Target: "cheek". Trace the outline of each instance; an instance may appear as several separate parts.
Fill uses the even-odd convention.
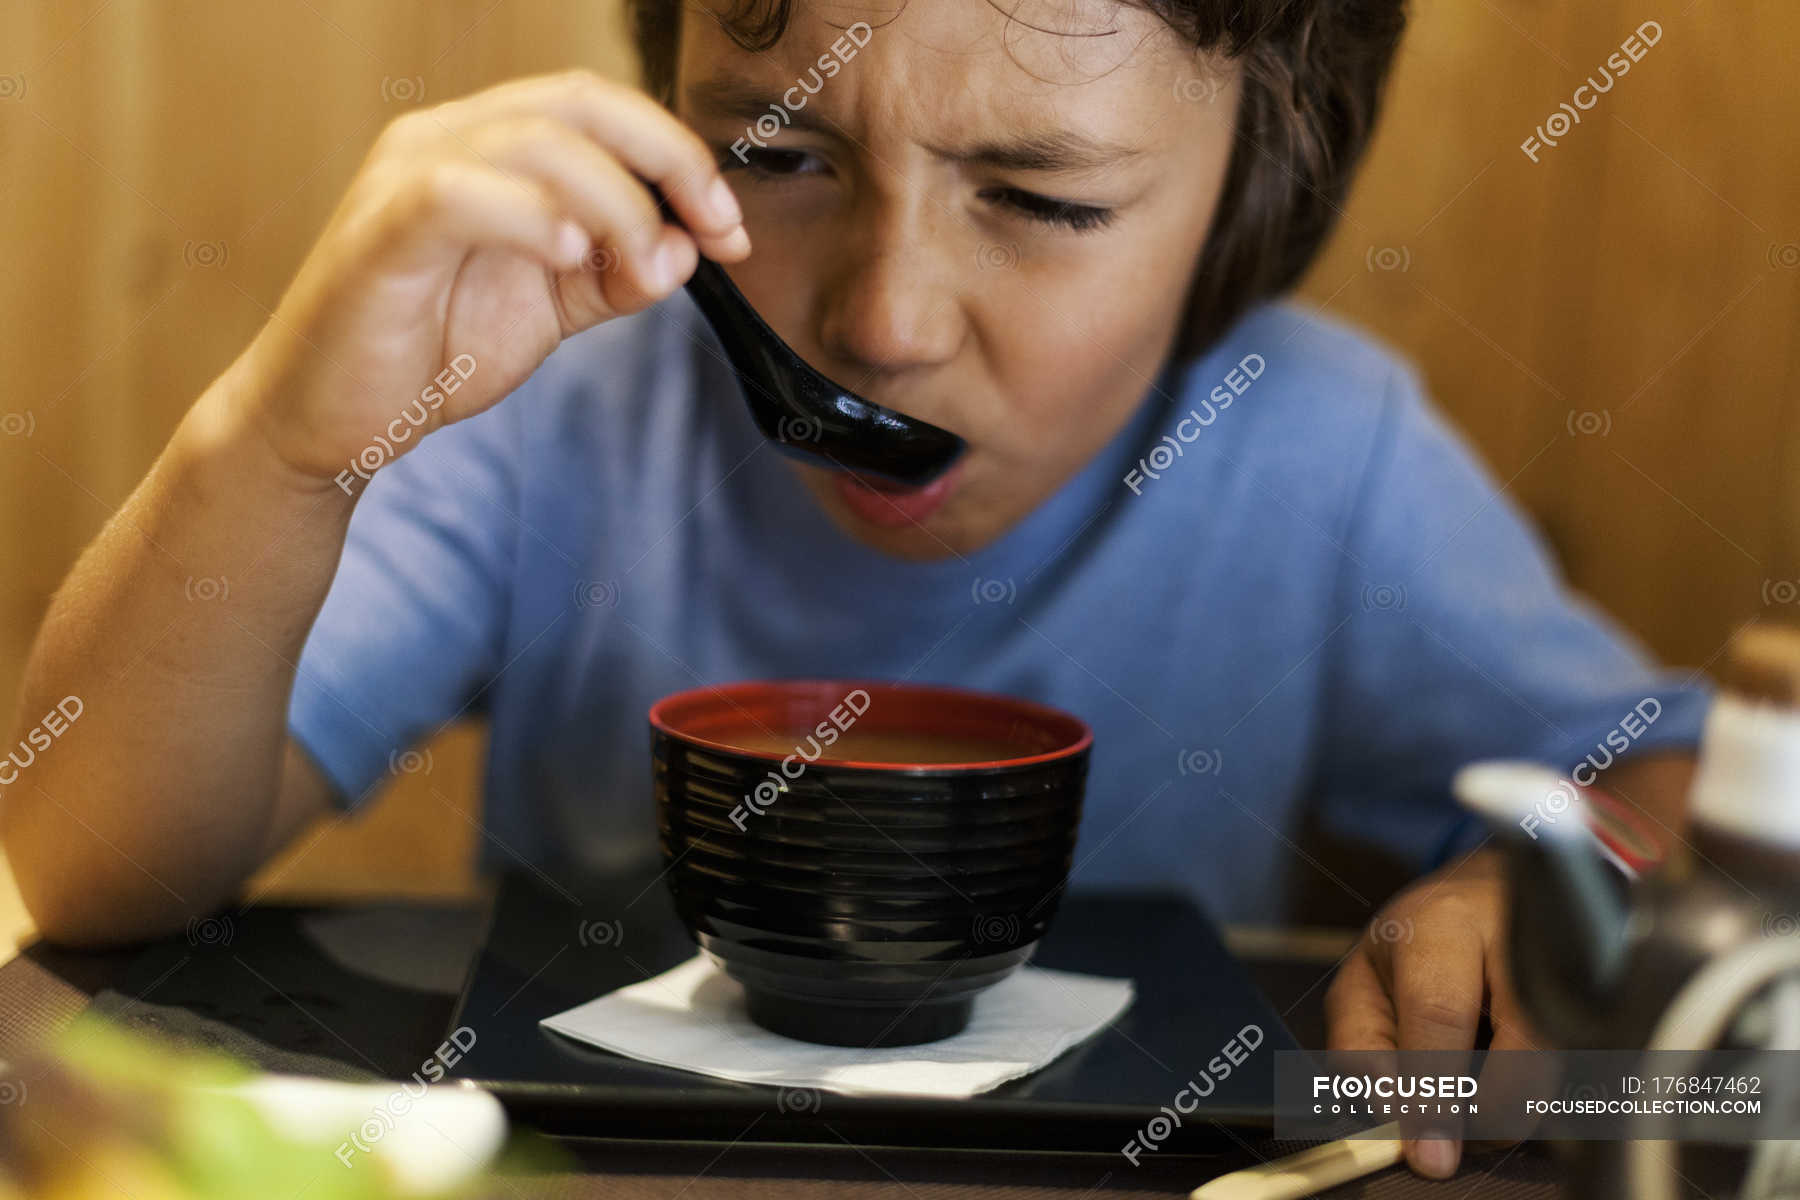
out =
[[[1036,281],[1019,293],[1024,299],[993,320],[989,356],[1007,412],[994,415],[992,444],[1041,455],[1046,447],[1096,449],[1123,423],[1152,386],[1177,324],[1187,281],[1187,267],[1145,262],[1091,271],[1054,284]]]

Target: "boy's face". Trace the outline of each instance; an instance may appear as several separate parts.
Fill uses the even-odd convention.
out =
[[[1112,0],[1024,0],[1009,17],[992,4],[967,0],[910,0],[895,6],[796,4],[787,33],[765,53],[741,50],[701,8],[686,11],[676,79],[675,111],[720,151],[755,248],[730,274],[770,325],[814,366],[869,399],[962,435],[970,449],[950,474],[921,492],[885,493],[831,467],[794,464],[820,505],[850,534],[882,551],[919,560],[972,552],[1000,536],[1077,472],[1137,409],[1169,352],[1227,167],[1239,89],[1236,69],[1199,55],[1151,12]]]

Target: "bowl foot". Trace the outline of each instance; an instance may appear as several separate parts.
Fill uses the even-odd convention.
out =
[[[860,1006],[811,1001],[749,988],[745,991],[748,1014],[755,1023],[775,1033],[811,1043],[871,1048],[913,1045],[940,1040],[962,1032],[972,1016],[973,996],[906,1006]]]

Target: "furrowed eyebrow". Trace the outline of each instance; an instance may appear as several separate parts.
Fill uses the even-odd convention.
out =
[[[1057,172],[1089,170],[1118,164],[1140,154],[1136,147],[1098,139],[1074,131],[1061,130],[959,147],[930,147],[933,153],[955,162],[1004,170]]]
[[[1138,147],[1097,139],[1075,131],[1059,130],[960,146],[928,146],[928,150],[939,158],[964,165],[982,166],[1002,170],[1052,172],[1079,172],[1117,165],[1141,154]],[[780,95],[733,76],[719,76],[692,84],[686,92],[690,106],[719,116],[740,119],[748,124],[780,107]],[[810,106],[786,113],[785,125],[803,131],[842,135],[842,131],[832,122],[814,113]]]
[[[780,91],[774,92],[736,77],[720,76],[694,83],[687,88],[686,95],[690,106],[717,116],[743,120],[747,125],[782,108]],[[814,132],[829,133],[838,132],[836,126],[816,115],[809,107],[785,112],[783,126]]]

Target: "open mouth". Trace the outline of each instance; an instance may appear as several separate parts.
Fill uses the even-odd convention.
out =
[[[832,473],[833,486],[854,515],[872,525],[885,528],[899,528],[924,522],[948,500],[961,477],[963,466],[959,463],[930,484],[920,487],[910,487],[889,480],[842,471]]]

